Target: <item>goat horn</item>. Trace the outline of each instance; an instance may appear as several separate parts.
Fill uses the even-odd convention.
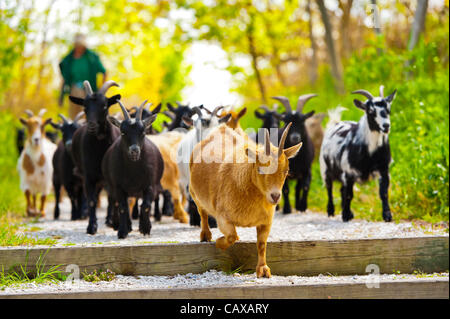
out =
[[[58,115],[63,121],[63,123],[68,123],[68,120],[67,119],[63,114],[59,113]]]
[[[48,111],[44,108],[43,108],[39,111],[38,116],[41,117]]]
[[[113,86],[119,87],[119,86],[115,81],[111,80],[107,81],[106,81],[99,90],[98,92],[104,95],[106,94],[107,90]]]
[[[307,101],[308,101],[312,98],[317,96],[317,94],[304,94],[306,95],[301,95],[298,100],[297,105],[297,111],[301,113],[303,109],[303,108]]]
[[[82,111],[78,113],[73,120],[74,123],[75,121],[75,123],[79,121],[83,116],[84,115],[84,111]]]
[[[265,153],[268,157],[270,154],[270,141],[269,132],[267,128],[263,129],[265,130]]]
[[[31,110],[27,109],[26,108],[25,112],[29,118],[33,117],[34,115],[34,114]]]
[[[287,137],[288,132],[292,124],[292,122],[291,122],[285,127],[285,131],[284,129],[280,142],[278,150],[278,156],[281,156],[283,152],[285,143],[285,141]]]
[[[217,116],[217,113],[224,108],[223,106],[219,106],[217,107],[213,110],[213,111],[211,115],[211,117]]]
[[[136,121],[141,121],[142,119],[142,115],[144,107],[145,108],[147,101],[146,99],[140,106],[137,112],[136,119]]]
[[[384,86],[382,85],[381,84],[379,89],[380,97],[384,98]]]
[[[286,112],[292,112],[292,109],[289,101],[286,97],[282,96],[278,96],[274,97],[271,97],[276,100],[277,100],[283,104],[285,108]]]
[[[92,87],[91,86],[89,82],[90,81],[85,80],[83,83],[83,84],[85,91],[86,95],[92,95],[93,93]]]
[[[370,100],[372,100],[374,98],[371,93],[366,90],[364,90],[360,89],[362,90],[357,90],[352,92],[352,94],[360,94],[364,96]]]
[[[165,111],[163,111],[162,114],[166,115],[168,117],[172,120],[176,119],[175,118],[171,112]]]
[[[210,110],[205,107],[203,106],[205,105],[200,105],[199,108],[204,110],[208,113],[207,114],[211,115],[212,113]]]
[[[127,110],[120,100],[118,100],[118,102],[124,116],[124,120],[126,121],[130,121],[130,117],[128,112]]]
[[[200,117],[198,118],[202,118],[202,113],[199,107],[193,107],[192,110],[193,111]]]

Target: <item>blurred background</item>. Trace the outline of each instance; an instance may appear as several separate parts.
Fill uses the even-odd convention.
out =
[[[18,156],[15,144],[16,127],[20,127],[18,119],[25,109],[38,110],[45,107],[54,119],[59,112],[67,114],[68,106],[67,96],[62,106],[58,105],[62,79],[58,64],[72,50],[74,34],[86,34],[87,46],[98,54],[107,72],[107,77],[119,83],[121,87],[112,89],[109,94],[120,92],[127,106],[136,105],[146,98],[153,103],[183,101],[192,105],[205,104],[208,108],[220,105],[246,106],[250,110],[242,121],[244,127],[261,127],[261,122],[253,116],[253,110],[262,104],[273,105],[272,95],[286,95],[293,101],[301,94],[314,92],[320,95],[307,104],[305,111],[324,112],[339,105],[349,108],[343,115],[344,120],[358,120],[362,114],[352,103],[351,91],[363,88],[377,94],[380,83],[385,85],[387,95],[397,88],[398,93],[393,105],[391,143],[394,161],[391,171],[391,206],[395,220],[414,219],[436,223],[449,221],[448,184],[449,40],[449,0],[294,0],[242,0],[173,1],[77,0],[0,0],[0,214],[22,213],[24,200],[18,186],[18,177],[15,167]],[[354,207],[356,217],[381,221],[381,207],[376,181],[366,186],[358,186]],[[309,205],[313,210],[324,211],[326,194],[320,179],[319,165],[314,163]],[[158,129],[165,116],[159,116],[155,125]]]

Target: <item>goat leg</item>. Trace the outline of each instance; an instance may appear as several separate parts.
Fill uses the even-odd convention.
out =
[[[155,221],[161,221],[162,216],[161,213],[159,205],[159,195],[160,194],[156,195],[154,202],[154,215]]]
[[[350,208],[351,204],[351,201],[353,197],[353,185],[354,183],[352,179],[348,178],[347,177],[341,188],[341,192],[342,212],[342,218],[344,222],[347,222],[351,220],[354,216]]]
[[[388,192],[390,180],[388,171],[386,170],[381,172],[379,182],[379,193],[382,203],[382,216],[385,222],[390,222],[392,221],[392,217],[389,205],[388,198]]]
[[[164,201],[162,210],[162,214],[165,216],[173,216],[174,212],[174,203],[172,199],[172,196],[169,190],[168,191],[167,189],[163,191],[163,197]]]
[[[290,214],[291,212],[291,208],[289,200],[289,184],[287,178],[284,183],[282,191],[283,193],[284,205],[283,210],[283,214]]]
[[[59,205],[60,199],[61,185],[57,183],[54,183],[55,202],[54,214],[54,218],[55,220],[59,219],[60,213],[60,209]],[[27,205],[28,207],[28,204]]]
[[[118,238],[121,239],[125,239],[127,236],[129,232],[128,220],[129,218],[129,211],[127,198],[126,194],[122,194],[120,197],[119,202],[119,223]]]
[[[96,209],[97,205],[98,195],[95,188],[95,184],[93,183],[87,182],[86,184],[85,182],[86,195],[88,203],[89,221],[87,229],[87,233],[91,235],[92,235],[96,234],[98,226],[97,224]]]
[[[266,224],[268,225],[263,225],[257,226],[257,242],[258,260],[256,268],[256,274],[258,278],[262,277],[266,277],[271,278],[271,273],[270,269],[266,263],[266,255],[267,239],[270,232],[271,224]]]
[[[332,190],[333,184],[332,179],[328,176],[326,176],[325,182],[327,190],[328,196],[328,200],[327,209],[328,217],[334,216],[335,210],[333,199],[333,188]]]
[[[305,177],[300,179],[297,184],[296,187],[300,188],[302,192],[301,197],[301,198],[296,197],[296,209],[301,212],[305,212],[307,208],[307,199],[310,186],[311,179],[311,175],[309,172]],[[301,201],[297,202],[298,198]]]
[[[141,210],[139,216],[139,231],[144,235],[149,235],[151,230],[151,226],[150,215],[151,204],[153,201],[153,190],[149,189],[148,189],[143,192],[143,201],[141,206]]]

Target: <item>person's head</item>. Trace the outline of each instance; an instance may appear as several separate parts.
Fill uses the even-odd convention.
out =
[[[85,35],[81,33],[77,33],[74,37],[74,49],[77,50],[85,50],[87,47],[86,41],[86,37]]]

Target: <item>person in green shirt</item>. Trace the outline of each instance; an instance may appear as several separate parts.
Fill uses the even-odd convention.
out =
[[[63,78],[63,82],[59,104],[63,104],[64,95],[68,93],[73,96],[84,98],[85,94],[83,87],[83,81],[88,80],[94,92],[97,90],[97,73],[103,73],[103,82],[106,82],[106,71],[100,60],[99,56],[93,51],[87,48],[85,35],[81,34],[76,34],[74,40],[74,47],[68,55],[63,58],[59,65],[61,73]],[[70,102],[69,109],[69,115],[72,119],[83,109],[79,106]]]

